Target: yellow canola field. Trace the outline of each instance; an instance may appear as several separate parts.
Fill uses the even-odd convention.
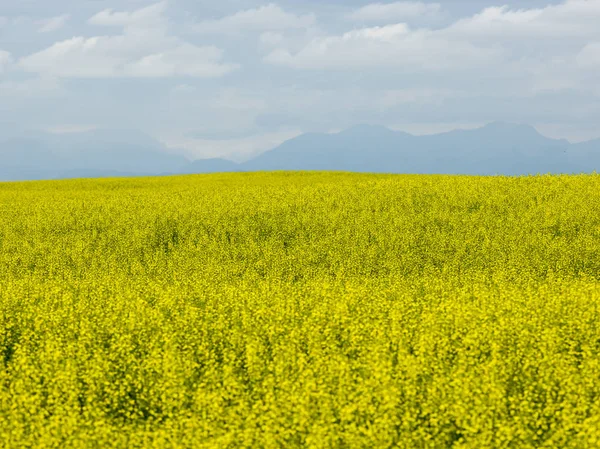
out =
[[[0,447],[5,448],[294,448],[600,448],[600,176],[470,177],[281,172],[0,184]]]

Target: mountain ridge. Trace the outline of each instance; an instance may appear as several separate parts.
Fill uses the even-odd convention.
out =
[[[125,131],[114,132],[98,130],[66,135],[45,135],[41,133],[12,138],[0,143],[0,180],[47,179],[59,178],[180,174],[283,170],[329,170],[383,173],[503,175],[519,175],[541,173],[569,173],[592,172],[600,169],[600,138],[578,143],[571,143],[564,139],[552,139],[541,134],[531,125],[502,122],[491,122],[479,128],[453,130],[435,134],[417,136],[401,131],[396,131],[380,125],[364,124],[356,125],[336,133],[303,133],[241,164],[222,158],[200,159],[191,161],[182,156],[167,152],[161,143],[141,133]]]

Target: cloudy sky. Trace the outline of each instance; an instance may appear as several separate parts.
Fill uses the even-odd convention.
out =
[[[358,0],[284,0],[272,3],[249,0],[153,0],[0,0],[0,133],[45,129],[56,133],[77,132],[95,128],[137,129],[192,157],[225,156],[239,161],[305,131],[334,131],[359,123],[380,124],[418,134],[472,127],[496,120],[533,124],[545,135],[579,141],[600,136],[600,0],[537,1],[446,0],[438,2],[370,2]]]

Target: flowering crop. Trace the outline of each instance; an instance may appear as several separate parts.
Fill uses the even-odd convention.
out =
[[[125,179],[79,180],[0,184],[0,447],[74,448],[79,447],[233,448],[242,447],[389,448],[596,448],[600,446],[600,179],[599,175],[505,177],[416,176],[281,172]]]

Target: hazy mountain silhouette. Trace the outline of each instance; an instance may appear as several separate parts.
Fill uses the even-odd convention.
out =
[[[73,177],[90,177],[149,175],[164,173],[179,172],[189,165],[190,161],[182,156],[167,153],[160,143],[143,134],[129,131],[96,130],[82,133],[56,134],[38,132],[28,133],[27,137],[13,137],[0,142],[0,179],[8,180],[29,179],[49,179]]]
[[[241,164],[218,158],[190,162],[183,157],[167,153],[160,143],[142,134],[127,132],[101,131],[64,135],[30,134],[25,138],[16,137],[0,143],[0,179],[49,179],[71,177],[89,177],[205,173],[247,171],[294,170],[335,170],[383,173],[477,174],[482,175],[494,174],[515,175],[543,173],[576,173],[600,170],[600,139],[576,144],[543,136],[531,126],[497,122],[472,130],[457,130],[433,135],[417,136],[379,126],[359,125],[335,134],[308,133],[286,141],[277,147]]]
[[[206,173],[228,172],[239,171],[241,170],[240,165],[232,161],[220,158],[212,158],[210,159],[202,159],[191,162],[188,165],[178,172],[183,174]]]
[[[357,126],[336,134],[305,134],[292,139],[244,164],[242,169],[263,170],[298,169],[341,170],[363,172],[462,174],[505,174],[510,175],[534,173],[592,171],[599,167],[597,155],[600,151],[600,144],[590,141],[590,146],[577,152],[568,141],[551,139],[543,136],[530,126],[496,122],[475,130],[457,130],[433,135],[415,136],[402,132],[395,132],[383,127],[373,126]]]
[[[380,126],[359,125],[336,134],[307,133],[285,142],[276,148],[266,152],[243,164],[241,169],[248,170],[289,170],[291,166],[296,170],[334,170],[357,171],[376,171],[384,163],[383,159],[400,158],[405,148],[415,148],[416,138],[408,134],[396,132]]]

